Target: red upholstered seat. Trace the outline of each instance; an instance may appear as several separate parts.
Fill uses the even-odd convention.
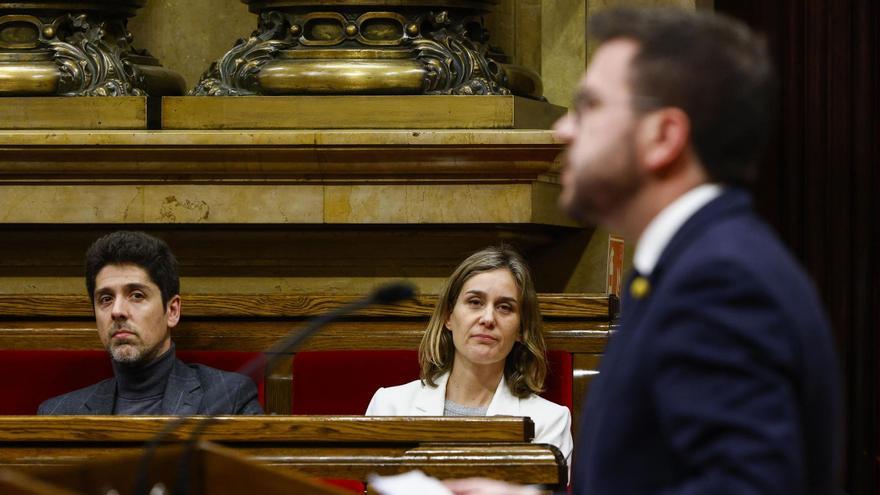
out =
[[[32,350],[0,350],[0,415],[26,415],[35,414],[40,403],[48,398],[87,386],[112,376],[112,368],[106,351]],[[235,371],[256,353],[203,351],[180,351],[177,356],[185,362],[196,362],[224,370]],[[264,403],[264,383],[262,372],[251,377],[258,386],[260,402]]]
[[[103,351],[60,351],[0,350],[0,415],[28,415],[35,414],[40,403],[48,398],[87,386],[112,376],[112,368],[107,353]]]
[[[300,352],[295,356],[293,368],[292,413],[310,415],[352,414],[356,415],[364,413],[374,392],[379,388],[402,384],[419,378],[418,352],[411,350],[381,351],[359,350],[355,351],[324,351]],[[572,360],[570,352],[553,351],[549,353],[550,367],[544,398],[572,408]]]

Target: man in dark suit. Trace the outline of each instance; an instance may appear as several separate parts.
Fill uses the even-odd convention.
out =
[[[838,369],[826,317],[811,282],[770,229],[753,214],[748,193],[740,188],[753,177],[770,124],[774,87],[771,67],[763,42],[738,22],[716,15],[675,10],[612,10],[595,15],[589,33],[601,42],[580,85],[571,112],[556,124],[556,135],[568,145],[560,204],[573,216],[589,223],[596,222],[637,241],[633,274],[623,297],[621,322],[610,342],[590,390],[574,452],[572,488],[575,494],[826,494],[834,492],[839,460],[840,423]],[[529,488],[466,479],[448,484],[458,493],[527,493]]]
[[[112,359],[114,376],[91,386],[49,399],[39,406],[38,415],[99,414],[135,415],[242,414],[262,414],[255,385],[248,377],[199,365],[188,365],[176,359],[170,331],[179,322],[181,306],[176,259],[163,241],[143,233],[119,231],[100,238],[89,249],[86,256],[86,284],[93,304],[99,336]]]

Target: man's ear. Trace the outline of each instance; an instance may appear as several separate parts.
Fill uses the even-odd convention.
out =
[[[168,302],[166,306],[166,320],[168,328],[174,328],[178,323],[180,318],[181,304],[181,300],[179,295],[174,295]]]
[[[649,114],[642,118],[639,128],[639,142],[641,146],[643,163],[650,172],[661,174],[669,170],[671,165],[677,163],[686,152],[690,144],[691,128],[690,120],[685,112],[677,108],[663,108]]]

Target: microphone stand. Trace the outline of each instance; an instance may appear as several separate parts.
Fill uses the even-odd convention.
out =
[[[411,284],[400,282],[381,286],[365,297],[334,309],[318,317],[312,319],[300,331],[291,331],[270,348],[259,356],[251,359],[235,372],[248,376],[260,369],[265,361],[266,374],[273,372],[284,358],[300,346],[306,339],[329,323],[369,306],[376,304],[388,305],[414,298],[416,293],[415,289]],[[148,469],[158,447],[166,438],[183,424],[190,416],[181,416],[170,422],[145,445],[135,480],[134,495],[146,495],[150,494],[148,475]],[[211,415],[199,421],[191,433],[187,442],[187,448],[181,459],[174,494],[188,494],[189,480],[189,467],[196,441],[213,419]]]

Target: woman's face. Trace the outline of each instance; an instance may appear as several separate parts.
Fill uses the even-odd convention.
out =
[[[470,363],[480,365],[503,365],[505,358],[511,351],[515,342],[520,341],[520,292],[510,271],[505,268],[477,274],[466,281],[445,324],[446,329],[452,332],[455,351],[455,361],[463,360]]]

